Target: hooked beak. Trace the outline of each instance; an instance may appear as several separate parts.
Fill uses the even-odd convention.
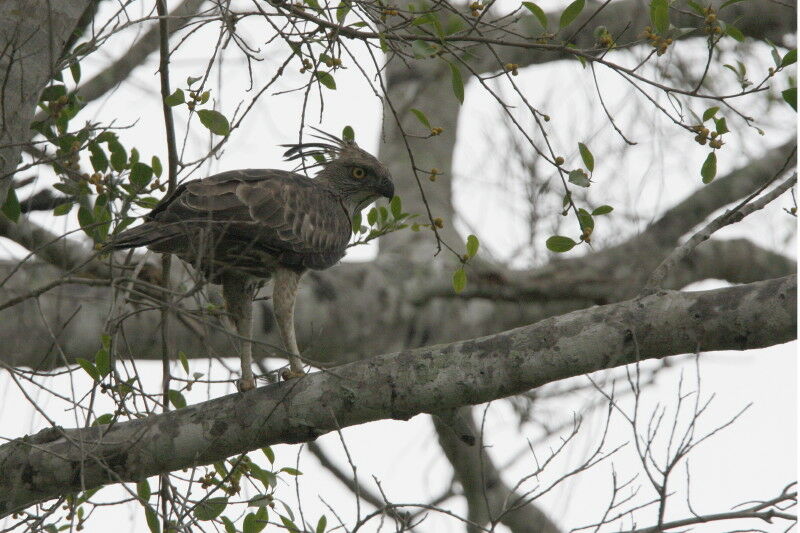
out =
[[[390,200],[394,197],[395,188],[393,182],[387,179],[383,179],[376,190],[380,195],[385,197]]]

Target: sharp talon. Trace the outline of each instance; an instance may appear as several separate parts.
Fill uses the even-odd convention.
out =
[[[303,371],[296,371],[288,369],[285,369],[281,374],[282,379],[286,381],[299,378],[304,376],[307,374]]]
[[[251,390],[255,388],[255,380],[253,379],[248,380],[240,379],[236,383],[237,390],[240,392],[245,392]]]

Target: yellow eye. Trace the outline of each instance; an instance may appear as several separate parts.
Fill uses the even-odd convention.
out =
[[[366,175],[366,173],[364,169],[359,167],[354,167],[351,172],[351,176],[354,178],[359,179],[363,179]]]

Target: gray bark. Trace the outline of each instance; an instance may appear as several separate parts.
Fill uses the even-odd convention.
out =
[[[0,175],[0,205],[4,204],[11,177],[19,163],[22,146],[30,139],[29,128],[41,92],[57,70],[65,45],[70,39],[78,21],[85,10],[92,5],[92,0],[62,0],[55,2],[43,0],[8,0],[0,4],[0,82]]]
[[[689,293],[662,291],[647,297],[581,310],[490,336],[374,357],[336,368],[337,372],[318,372],[303,378],[227,396],[144,419],[85,429],[51,428],[42,433],[0,446],[0,517],[61,494],[123,481],[136,481],[161,473],[209,463],[271,444],[307,442],[336,429],[382,419],[407,419],[418,414],[477,404],[520,393],[547,383],[637,361],[708,350],[744,350],[775,345],[794,339],[797,326],[796,275],[729,288]]]

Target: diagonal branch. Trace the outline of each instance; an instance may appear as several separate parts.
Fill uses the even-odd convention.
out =
[[[778,186],[769,193],[763,196],[756,201],[749,204],[739,206],[717,217],[688,239],[685,243],[678,247],[665,259],[661,263],[650,276],[643,289],[644,293],[654,292],[662,283],[669,272],[681,261],[687,258],[698,245],[710,238],[712,234],[724,227],[738,222],[750,214],[761,209],[787,191],[797,183],[797,173],[794,173],[791,177]]]
[[[418,414],[480,403],[517,394],[551,382],[641,360],[705,350],[744,350],[774,345],[796,339],[797,317],[797,278],[793,276],[711,291],[682,293],[664,291],[643,298],[581,310],[502,333],[481,338],[379,356],[347,365],[335,373],[319,372],[297,380],[267,386],[242,394],[235,394],[147,418],[84,429],[49,428],[46,433],[13,441],[0,447],[0,517],[60,495],[122,481],[138,481],[157,474],[216,461],[271,444],[307,442],[333,430],[381,419],[407,419]]]

